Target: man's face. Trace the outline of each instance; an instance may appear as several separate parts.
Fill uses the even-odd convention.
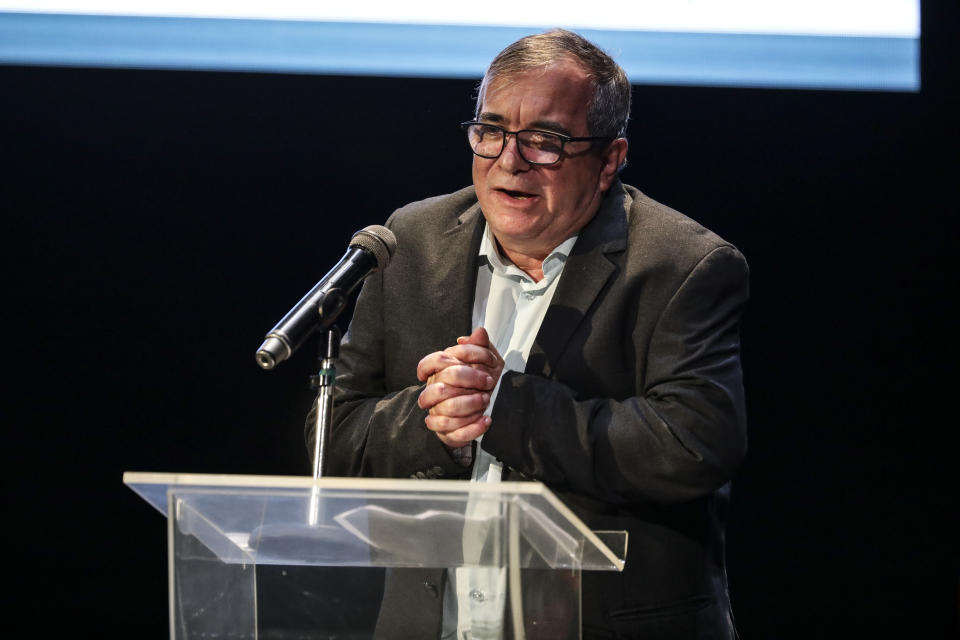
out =
[[[616,176],[616,170],[626,153],[626,140],[619,139],[599,155],[588,142],[567,143],[564,147],[564,154],[555,165],[530,165],[518,153],[515,136],[508,136],[506,147],[497,159],[489,159],[473,156],[473,180],[483,213],[502,249],[516,262],[515,254],[542,260],[555,247],[579,231],[594,215],[605,192]],[[561,60],[544,70],[537,70],[494,81],[487,89],[478,119],[510,130],[539,129],[577,137],[588,136],[587,113],[593,90],[591,79],[578,65],[569,60]]]

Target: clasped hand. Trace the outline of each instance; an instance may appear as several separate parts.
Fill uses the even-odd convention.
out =
[[[485,328],[476,328],[470,336],[458,338],[457,345],[429,354],[420,361],[417,368],[418,379],[427,383],[418,400],[419,407],[429,411],[425,421],[427,428],[434,432],[447,447],[456,448],[467,445],[487,431],[492,420],[484,413],[490,401],[490,393],[495,387],[503,371],[504,361],[490,341]]]

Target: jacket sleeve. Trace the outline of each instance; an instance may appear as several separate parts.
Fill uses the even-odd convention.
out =
[[[721,245],[700,259],[671,295],[656,321],[652,334],[634,330],[632,350],[638,359],[632,397],[583,397],[561,376],[544,377],[527,373],[509,373],[504,376],[492,415],[492,426],[481,441],[484,449],[517,471],[548,484],[610,503],[645,501],[675,503],[706,495],[729,481],[746,451],[746,417],[740,358],[739,321],[748,296],[748,270],[744,258],[733,246]],[[603,353],[583,353],[580,361],[603,367]]]

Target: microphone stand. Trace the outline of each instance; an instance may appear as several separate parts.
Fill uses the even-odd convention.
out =
[[[322,334],[319,353],[320,366],[318,374],[311,376],[311,388],[317,391],[315,403],[315,444],[313,456],[313,476],[314,480],[324,477],[326,469],[325,465],[329,442],[333,407],[333,394],[336,377],[335,363],[339,355],[341,332],[338,326],[334,325]],[[314,486],[312,491],[308,519],[310,526],[316,526],[319,522],[319,488]]]

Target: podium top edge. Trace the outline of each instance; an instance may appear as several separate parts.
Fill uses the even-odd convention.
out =
[[[125,471],[122,482],[167,516],[167,496],[171,490],[183,489],[218,490],[238,489],[243,490],[303,490],[317,488],[349,492],[382,492],[404,494],[432,495],[444,499],[462,499],[463,495],[518,496],[542,500],[564,520],[572,524],[589,543],[606,557],[613,569],[622,570],[625,562],[616,555],[543,483],[536,481],[513,481],[494,483],[469,482],[464,480],[360,478],[348,477],[326,477],[318,479],[307,476],[245,475],[185,473],[139,472]],[[621,555],[625,557],[625,544]]]
[[[314,487],[336,489],[387,490],[414,490],[419,492],[442,493],[485,492],[552,496],[552,492],[539,482],[468,483],[462,480],[361,478],[353,477],[326,477],[318,479],[307,476],[247,475],[124,471],[123,483],[127,485],[146,485],[263,488],[310,488]]]

